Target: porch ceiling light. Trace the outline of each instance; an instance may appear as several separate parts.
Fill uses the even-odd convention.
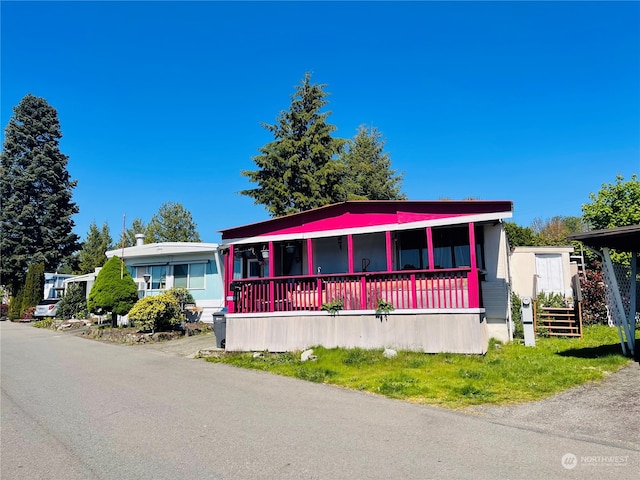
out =
[[[292,254],[295,252],[296,248],[296,246],[292,244],[287,244],[285,247],[285,249],[288,254]]]

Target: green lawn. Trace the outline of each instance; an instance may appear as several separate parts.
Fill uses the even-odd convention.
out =
[[[265,353],[263,357],[253,358],[253,353],[229,353],[220,357],[207,357],[206,361],[224,363],[294,377],[310,381],[330,384],[424,404],[458,408],[481,404],[512,404],[545,398],[571,387],[590,381],[596,381],[626,365],[630,360],[622,355],[619,343],[617,329],[599,325],[585,328],[584,338],[537,338],[536,347],[526,347],[518,341],[504,345],[492,341],[487,355],[428,354],[400,351],[395,359],[385,359],[380,350],[314,348],[314,354],[318,356],[317,361],[300,362],[300,352],[275,354]]]

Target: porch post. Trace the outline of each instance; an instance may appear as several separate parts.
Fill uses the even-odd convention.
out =
[[[479,298],[479,278],[477,264],[476,253],[475,224],[471,221],[468,225],[470,250],[470,264],[471,269],[469,273],[468,282],[468,286],[469,308],[478,308],[480,303]]]
[[[231,289],[231,285],[233,277],[233,270],[235,254],[235,245],[230,245],[227,255],[225,259],[225,278],[224,283],[225,301],[224,303],[227,307],[228,313],[235,313],[235,303],[233,299],[234,292]]]
[[[427,227],[426,230],[427,241],[427,245],[429,264],[429,269],[433,271],[435,264],[433,249],[432,227]]]
[[[353,245],[353,235],[348,233],[347,238],[347,242],[348,264],[348,273],[354,273],[354,266]]]
[[[315,273],[313,267],[313,249],[312,240],[311,238],[307,238],[306,242],[307,248],[307,275],[314,275]]]
[[[269,257],[268,256],[269,273],[269,277],[274,277],[274,260],[273,256],[274,252],[274,246],[272,241],[269,241],[267,245],[268,245]],[[269,280],[270,304],[270,311],[275,311],[275,284],[273,280]]]
[[[386,251],[387,267],[387,271],[390,272],[393,270],[393,251],[391,235],[391,231],[387,230],[385,233],[386,243]]]

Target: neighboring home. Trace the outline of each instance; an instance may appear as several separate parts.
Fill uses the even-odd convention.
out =
[[[73,276],[69,274],[49,273],[44,273],[44,286],[43,299],[54,299],[61,298],[64,290],[63,281]]]
[[[228,312],[226,316],[226,349],[238,351],[262,350],[277,351],[301,350],[316,345],[328,347],[392,348],[428,352],[485,353],[491,336],[506,341],[511,340],[508,262],[508,246],[502,220],[512,216],[512,201],[349,201],[244,226],[222,230],[225,265],[225,284]],[[385,303],[392,305],[394,311],[387,313],[378,308]],[[324,310],[335,308],[342,308],[336,315]]]
[[[71,283],[79,284],[82,289],[84,293],[86,298],[88,299],[89,294],[101,267],[97,267],[94,272],[86,274],[72,276],[68,278],[63,281],[63,288],[65,292]]]
[[[185,242],[171,242],[143,244],[143,235],[136,235],[136,246],[106,251],[107,259],[116,256],[123,258],[126,267],[139,288],[139,296],[157,295],[173,287],[186,287],[197,303],[187,310],[191,313],[188,320],[213,323],[212,314],[221,310],[224,305],[222,263],[218,245],[213,243]]]
[[[545,246],[541,247],[519,246],[513,248],[510,255],[511,285],[513,291],[521,297],[531,297],[534,301],[540,293],[552,293],[559,294],[566,298],[574,298],[576,294],[578,267],[576,261],[572,262],[573,247]]]

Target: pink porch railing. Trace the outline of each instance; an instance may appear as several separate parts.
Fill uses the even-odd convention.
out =
[[[478,279],[473,277],[470,269],[463,268],[449,270],[382,273],[368,273],[252,279],[234,280],[234,293],[235,313],[257,313],[287,311],[308,311],[321,310],[323,304],[339,300],[343,301],[343,310],[376,310],[379,299],[392,303],[395,309],[446,309],[479,307]]]

